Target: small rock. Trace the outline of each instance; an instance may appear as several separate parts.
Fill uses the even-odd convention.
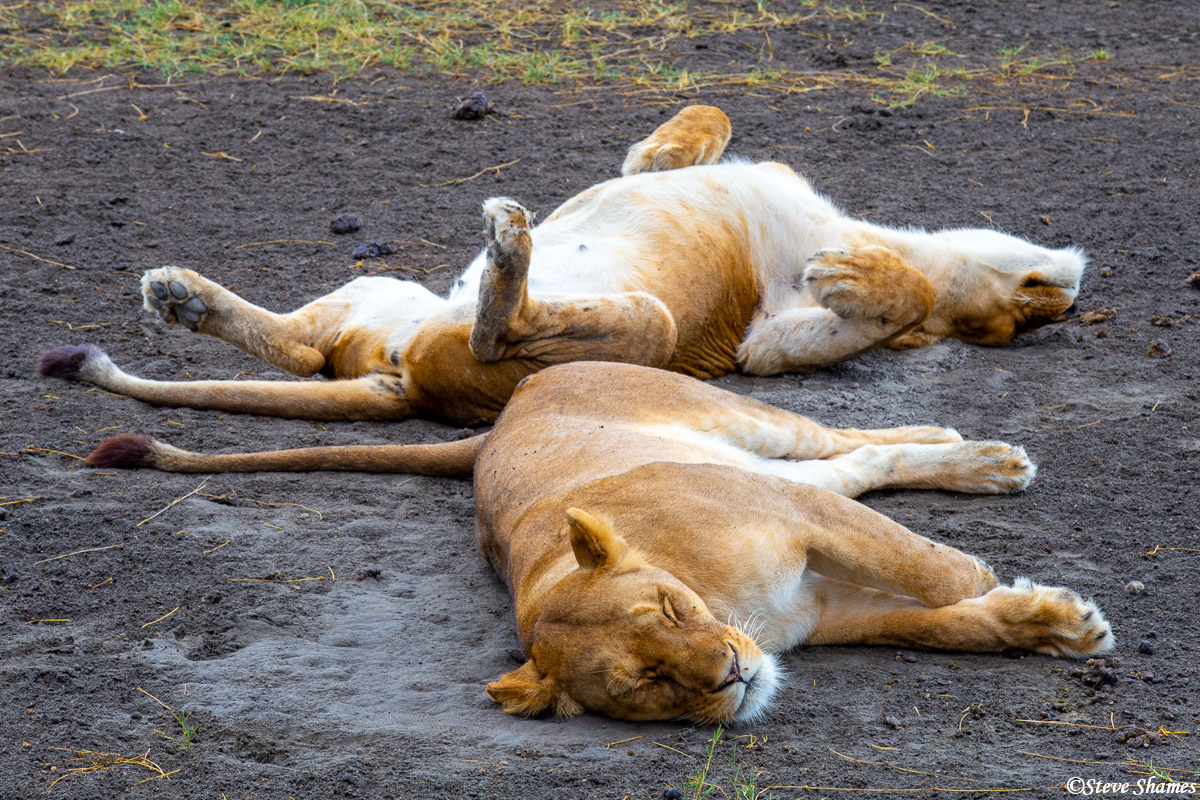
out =
[[[664,800],[680,800],[683,798],[683,794],[680,790],[672,788],[664,790],[663,794]]]
[[[1096,335],[1098,339],[1108,338],[1109,335],[1107,329],[1100,329]]]
[[[1104,267],[1099,270],[1099,275],[1102,277],[1111,277],[1112,273],[1112,269],[1108,267]]]
[[[381,570],[377,568],[368,568],[354,573],[349,579],[353,581],[362,581],[368,579],[373,579],[378,580],[381,576]]]
[[[14,571],[9,571],[4,574],[2,581],[6,585],[16,582],[19,578],[19,574]]]
[[[495,112],[495,108],[483,92],[474,92],[468,99],[464,100],[454,109],[453,118],[460,120],[477,120]]]
[[[75,233],[67,233],[56,238],[53,243],[56,246],[65,246],[74,242],[75,238]]]
[[[91,489],[80,489],[71,492],[68,496],[71,498],[78,498],[91,495],[94,493]]]
[[[1146,639],[1144,639],[1139,642],[1138,651],[1143,654],[1152,655],[1156,652],[1156,647],[1155,643]]]
[[[330,223],[330,228],[332,233],[340,235],[352,233],[358,231],[362,226],[360,219],[354,213],[345,213],[334,218]]]
[[[1200,289],[1200,271],[1195,272],[1189,277],[1188,282],[1193,288]]]
[[[1079,317],[1080,322],[1088,325],[1092,325],[1113,319],[1117,316],[1117,310],[1114,308],[1103,308],[1090,311],[1083,314]]]
[[[1158,327],[1174,327],[1177,323],[1175,319],[1171,317],[1155,315],[1151,317],[1151,324]]]
[[[361,244],[355,247],[352,251],[352,257],[358,259],[375,258],[392,254],[396,251],[393,246],[387,243],[382,243],[370,242],[365,244]]]
[[[1172,354],[1172,350],[1168,344],[1162,340],[1155,340],[1149,347],[1147,351],[1147,356],[1151,358],[1167,358]]]
[[[1131,580],[1124,586],[1124,590],[1127,594],[1138,595],[1145,591],[1145,586],[1143,582],[1136,580]]]
[[[901,658],[904,662],[911,663],[915,663],[918,661],[918,657],[914,654],[909,652],[905,652],[901,654]]]
[[[894,716],[887,716],[884,721],[893,728],[898,730],[904,728],[902,721],[898,718]]]
[[[1145,632],[1145,638],[1153,640],[1157,638],[1157,632],[1152,629]]]

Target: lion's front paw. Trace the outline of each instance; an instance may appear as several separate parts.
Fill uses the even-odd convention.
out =
[[[667,171],[695,165],[714,164],[720,158],[730,137],[731,129],[728,118],[721,110],[711,106],[689,106],[680,111],[677,115],[654,131],[650,136],[631,147],[620,171],[626,176],[647,172]]]
[[[206,280],[193,271],[170,266],[144,272],[141,282],[145,308],[158,314],[167,322],[178,322],[192,331],[198,331],[200,324],[211,314],[211,308],[204,298],[207,293]]]
[[[1003,626],[1009,645],[1050,655],[1082,658],[1102,653],[1112,648],[1115,643],[1110,626],[1096,605],[1066,588],[1043,586],[1023,578],[1017,580],[1012,587],[999,587],[988,592],[982,599],[988,609]]]
[[[878,319],[886,326],[900,328],[915,324],[927,316],[933,306],[933,292],[928,280],[887,248],[880,246],[867,246],[854,249],[826,248],[817,251],[807,263],[803,276],[804,282],[818,303],[844,318]]]

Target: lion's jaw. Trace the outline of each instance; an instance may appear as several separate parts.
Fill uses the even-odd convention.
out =
[[[533,630],[527,663],[488,686],[489,693],[507,712],[531,715],[550,709],[564,717],[586,710],[633,721],[687,718],[703,722],[753,721],[764,714],[780,681],[775,657],[764,654],[751,636],[714,618],[699,595],[668,572],[649,565],[638,554],[630,552],[608,522],[572,509],[572,541],[580,567],[562,578],[545,594]]]

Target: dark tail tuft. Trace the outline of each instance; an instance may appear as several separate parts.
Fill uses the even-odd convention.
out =
[[[154,468],[153,451],[156,441],[152,436],[141,434],[123,434],[106,439],[87,457],[86,462],[89,466],[96,467],[141,468]]]
[[[87,343],[80,345],[66,345],[45,352],[40,358],[37,365],[38,374],[72,381],[79,380],[81,368],[85,361],[90,357],[103,354],[102,350],[94,344]]]

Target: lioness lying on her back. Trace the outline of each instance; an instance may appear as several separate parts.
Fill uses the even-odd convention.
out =
[[[400,419],[423,413],[470,425],[495,419],[521,378],[552,364],[581,360],[619,361],[659,367],[707,379],[737,369],[758,375],[815,369],[883,345],[898,349],[920,346],[948,336],[986,345],[1003,345],[1021,330],[1057,320],[1073,305],[1085,260],[1076,248],[1052,250],[991,230],[966,229],[937,232],[887,228],[848,217],[813,190],[806,180],[781,163],[717,162],[730,136],[729,122],[719,108],[688,107],[630,150],[621,178],[602,183],[570,199],[534,229],[530,214],[513,200],[495,197],[484,203],[487,245],[444,299],[414,282],[376,276],[358,280],[289,314],[269,313],[192,271],[168,266],[146,272],[142,283],[145,306],[167,320],[225,340],[280,368],[305,377],[320,373],[334,382],[226,381],[159,382],[126,375],[94,346],[70,346],[47,352],[38,368],[44,374],[87,381],[150,403],[317,419]]]
[[[752,720],[766,711],[779,682],[774,655],[802,644],[879,644],[972,651],[998,651],[1013,647],[1076,658],[1106,651],[1114,640],[1098,608],[1067,589],[1037,585],[1023,579],[1003,588],[983,561],[920,536],[848,498],[884,487],[941,488],[959,492],[998,493],[1024,489],[1036,471],[1021,448],[998,442],[963,441],[954,430],[926,427],[839,431],[692,379],[638,366],[583,362],[550,368],[523,381],[491,432],[446,444],[315,448],[255,454],[205,455],[187,453],[144,436],[121,435],[103,444],[89,457],[89,464],[201,472],[338,469],[474,476],[479,547],[512,591],[526,664],[488,685],[488,692],[508,712],[531,715],[548,710],[565,717],[587,710],[627,719]]]

